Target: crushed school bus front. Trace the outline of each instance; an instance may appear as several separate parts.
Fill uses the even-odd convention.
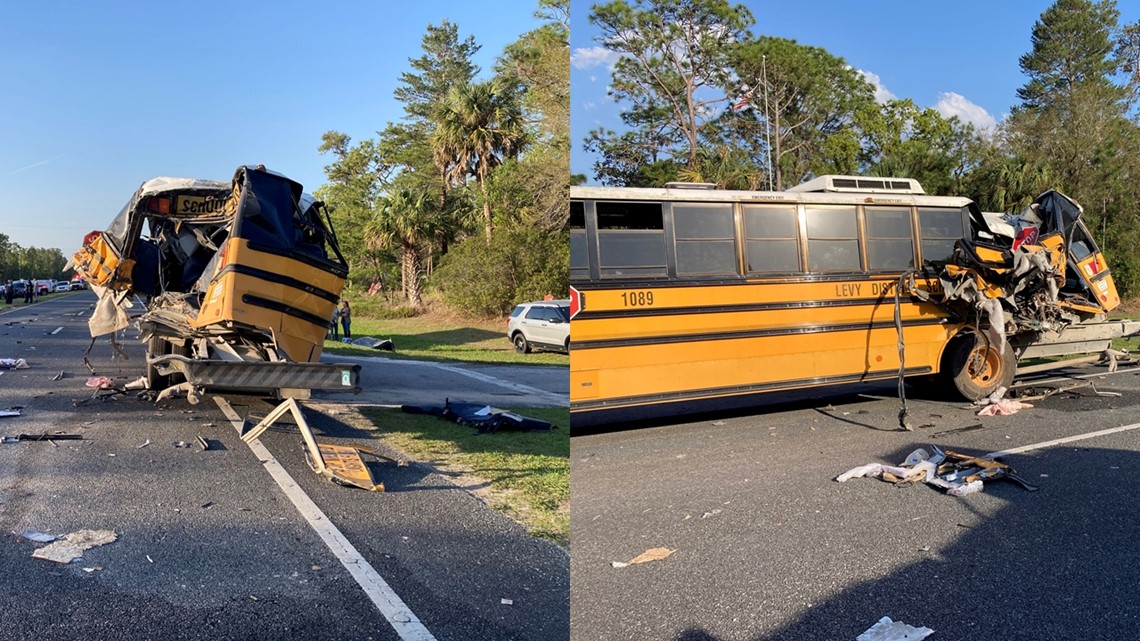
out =
[[[92,337],[115,333],[135,321],[147,346],[146,386],[157,391],[174,388],[192,395],[207,389],[271,392],[281,396],[305,397],[311,389],[357,390],[359,366],[322,364],[319,360],[329,323],[344,286],[347,268],[323,205],[302,192],[302,185],[262,167],[242,166],[229,182],[160,177],[144,183],[106,230],[89,233],[70,263],[100,297],[89,323]],[[130,313],[135,296],[145,302],[146,310],[132,318]]]

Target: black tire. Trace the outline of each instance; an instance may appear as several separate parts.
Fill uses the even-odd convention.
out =
[[[148,361],[146,368],[146,374],[148,389],[156,391],[160,391],[170,386],[170,377],[158,374],[157,367],[148,362],[153,358],[170,353],[171,344],[157,336],[152,335],[147,342],[146,357]]]
[[[570,339],[571,338],[567,337],[564,342],[564,350],[566,354],[570,354]]]
[[[943,375],[964,398],[973,401],[979,401],[991,395],[1000,387],[1009,387],[1016,372],[1017,359],[1012,347],[1007,340],[999,354],[997,346],[975,333],[968,333],[954,338],[947,347],[943,359]]]
[[[516,332],[512,339],[514,346],[516,352],[524,354],[529,353],[532,351],[531,347],[525,336],[520,332]]]

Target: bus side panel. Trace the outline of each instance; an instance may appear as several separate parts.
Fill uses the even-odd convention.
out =
[[[571,379],[571,405],[587,402],[593,405],[622,406],[685,398],[697,398],[801,388],[813,385],[889,378],[896,375],[899,367],[896,329],[886,328],[823,332],[722,340],[696,340],[687,342],[581,349],[574,352]],[[953,328],[942,324],[907,326],[904,330],[906,368],[913,374],[936,372],[943,348]]]

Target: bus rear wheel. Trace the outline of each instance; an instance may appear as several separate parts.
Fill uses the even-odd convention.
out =
[[[1012,383],[1016,369],[1016,354],[1007,340],[999,352],[998,346],[973,333],[954,338],[948,347],[945,355],[943,372],[961,395],[972,401],[979,401],[991,395],[1000,387],[1008,387]]]

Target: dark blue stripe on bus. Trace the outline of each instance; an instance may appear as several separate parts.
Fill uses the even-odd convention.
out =
[[[898,369],[873,371],[863,374],[857,374],[789,380],[769,383],[705,389],[616,398],[594,401],[583,401],[571,403],[571,411],[600,410],[635,405],[687,400],[694,400],[713,397],[765,392],[789,389],[796,389],[813,386],[863,382],[896,378],[898,374]],[[934,370],[930,367],[908,368],[904,371],[905,376],[928,374]]]
[[[326,329],[330,328],[332,322],[331,318],[325,319],[286,304],[249,294],[244,294],[241,299],[243,303],[261,307],[283,313]]]
[[[893,320],[875,323],[855,323],[836,325],[821,325],[815,326],[713,333],[672,335],[588,341],[572,341],[570,347],[571,351],[577,350],[697,342],[811,334],[895,328]],[[952,322],[948,319],[935,318],[903,321],[902,326],[909,327],[946,324]]]
[[[231,272],[248,276],[298,289],[333,303],[339,302],[339,298],[336,294],[291,277],[239,264],[228,264],[214,278],[219,278],[226,273]]]
[[[573,320],[607,319],[681,315],[726,313],[758,311],[771,311],[873,305],[893,305],[894,299],[892,294],[886,294],[884,297],[819,301],[801,301],[770,303],[754,303],[714,306],[672,307],[642,307],[625,310],[612,310],[591,312],[587,310],[581,310]],[[925,302],[920,299],[907,296],[901,302],[919,304]]]

